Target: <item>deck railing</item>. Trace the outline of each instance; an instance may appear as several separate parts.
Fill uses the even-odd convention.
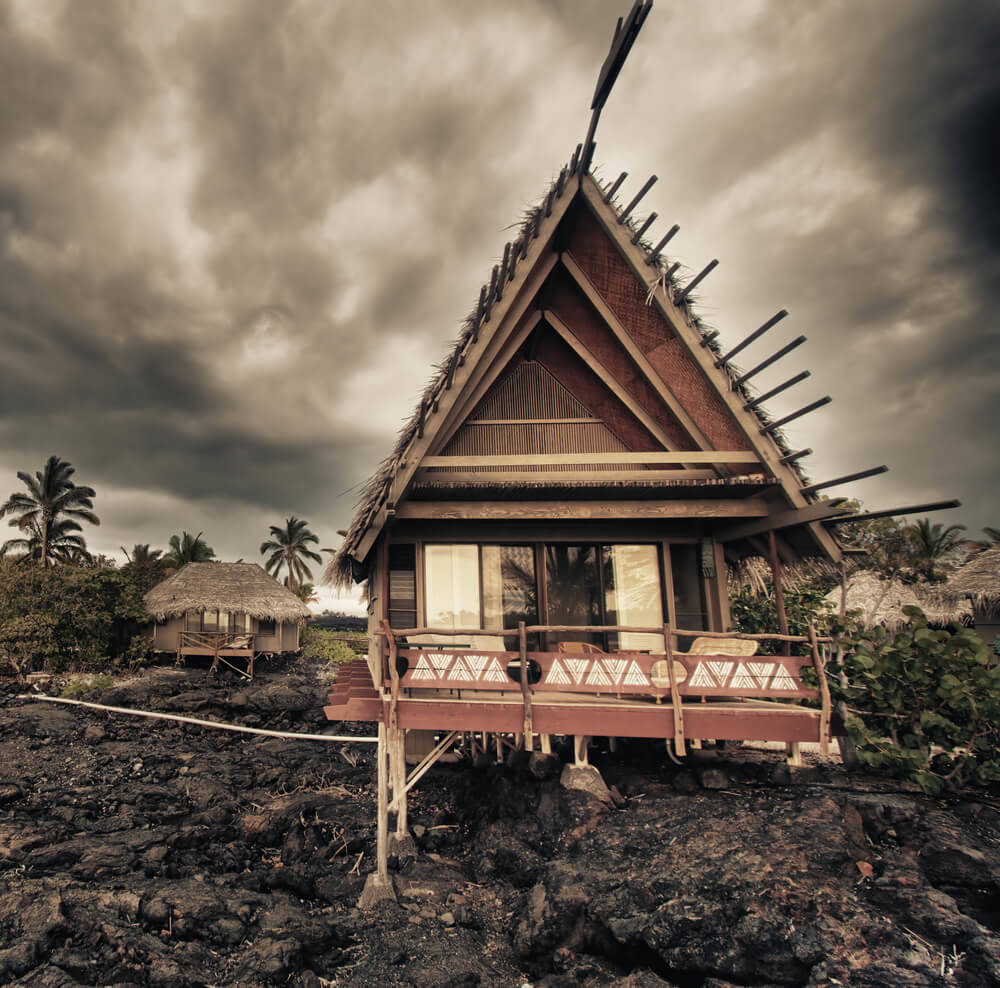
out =
[[[571,694],[642,695],[672,702],[677,746],[683,752],[683,698],[820,699],[820,742],[826,751],[832,705],[820,645],[833,640],[818,635],[811,624],[808,635],[756,634],[680,629],[665,625],[657,627],[614,625],[573,626],[520,624],[516,629],[448,628],[424,627],[394,629],[384,620],[381,629],[381,684],[389,693],[389,727],[396,728],[400,688],[499,691],[521,688],[526,736],[532,732],[532,696],[536,689]],[[626,649],[609,653],[577,643],[564,643],[560,651],[528,651],[528,634],[593,633],[646,634],[663,636],[664,651],[655,653]],[[517,651],[448,646],[437,643],[400,643],[416,637],[517,639]],[[786,654],[757,656],[733,643],[769,641],[783,644]],[[676,651],[673,644],[678,638],[706,640],[697,653]],[[819,689],[810,689],[801,678],[802,668],[814,669]],[[798,657],[787,654],[796,643],[807,653]],[[711,640],[719,640],[719,650],[711,653]]]
[[[255,635],[251,633],[235,632],[202,632],[181,631],[179,644],[181,649],[188,648],[207,649],[213,653],[226,650],[254,651]]]

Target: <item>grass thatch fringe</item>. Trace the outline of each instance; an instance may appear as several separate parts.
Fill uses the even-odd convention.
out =
[[[464,322],[460,334],[423,392],[412,417],[402,426],[393,451],[382,463],[361,491],[354,516],[343,543],[324,571],[322,581],[340,588],[349,588],[353,582],[352,555],[367,528],[384,505],[392,479],[419,429],[422,409],[429,409],[440,394],[449,375],[449,370],[479,331],[482,321],[479,299]],[[662,255],[651,268],[672,303],[681,311],[688,324],[697,330],[714,356],[720,356],[722,351],[715,334],[694,311],[695,294],[681,300],[677,274],[679,267],[669,274],[669,267]],[[567,165],[561,170],[537,205],[523,213],[517,237],[507,246],[511,254],[522,255],[528,242],[537,235],[539,223],[552,203],[572,187],[573,169]],[[793,451],[780,429],[770,434],[783,456]],[[758,392],[745,384],[735,385],[736,392],[748,403]],[[763,429],[774,421],[759,405],[753,412]],[[741,370],[734,365],[726,365],[724,370],[734,382]],[[631,216],[624,223],[634,234],[642,224]],[[647,256],[651,254],[653,243],[644,237],[638,241]],[[790,465],[805,485],[808,478],[796,462]],[[624,205],[616,198],[609,203],[619,215]],[[590,174],[601,185],[594,169]],[[605,191],[611,183],[603,183]]]
[[[309,608],[286,587],[269,575],[256,563],[201,562],[185,564],[178,572],[151,589],[145,596],[147,610],[158,622],[181,615],[187,611],[200,612],[215,610],[248,614],[257,619],[273,619],[284,623],[303,622],[311,616]]]
[[[988,615],[1000,615],[1000,547],[984,550],[970,557],[948,581],[943,590],[947,597],[952,600],[965,599],[971,601],[974,606]]]

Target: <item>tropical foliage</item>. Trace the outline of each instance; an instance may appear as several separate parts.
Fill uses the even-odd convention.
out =
[[[967,545],[967,541],[961,533],[965,531],[965,525],[950,525],[946,527],[939,523],[932,523],[925,518],[906,528],[910,551],[909,565],[917,576],[929,582],[939,582],[945,579],[947,572],[957,560],[959,552]]]
[[[17,476],[27,488],[27,492],[14,492],[0,508],[0,517],[11,516],[9,524],[23,532],[21,536],[6,541],[0,548],[0,556],[15,550],[25,559],[36,561],[46,568],[55,562],[82,562],[88,558],[80,520],[97,526],[101,522],[93,510],[94,488],[75,484],[72,480],[75,468],[68,462],[55,455],[49,457],[43,469],[32,475],[19,471]]]
[[[144,639],[133,645],[141,625],[148,620],[140,588],[123,572],[108,568],[52,567],[10,565],[0,567],[0,662],[13,667],[20,674],[40,669],[58,672],[71,668],[96,669],[129,663],[145,654]]]
[[[832,694],[846,705],[846,724],[861,760],[873,768],[916,780],[931,796],[967,783],[1000,783],[1000,666],[993,665],[986,645],[973,630],[931,630],[920,608],[907,607],[911,625],[893,635],[878,627],[866,631],[857,626],[844,626],[840,649],[828,668]]]
[[[292,516],[286,519],[285,526],[270,526],[271,539],[262,543],[260,547],[260,553],[266,556],[265,567],[268,573],[276,577],[282,569],[286,569],[288,586],[294,592],[300,584],[312,579],[312,573],[305,560],[321,563],[323,558],[316,552],[309,548],[309,544],[319,544],[319,538],[310,531],[306,521]]]
[[[302,631],[300,641],[304,657],[318,662],[342,664],[350,661],[356,657],[356,652],[347,641],[343,640],[343,636],[333,631],[313,625],[309,625]]]
[[[128,560],[121,570],[133,581],[143,594],[163,580],[167,574],[162,550],[152,550],[149,544],[135,544],[131,552],[122,547],[122,550]]]
[[[169,540],[169,550],[162,559],[164,566],[171,571],[175,571],[190,562],[205,562],[215,559],[215,551],[202,538],[201,532],[194,536],[184,530],[181,535],[172,535]]]

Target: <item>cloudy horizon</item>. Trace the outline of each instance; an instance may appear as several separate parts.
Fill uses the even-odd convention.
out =
[[[84,532],[91,551],[117,556],[137,542],[165,548],[170,534],[201,531],[222,559],[260,560],[259,545],[289,514],[307,519],[323,546],[338,546],[362,484],[386,454],[524,210],[536,200],[585,134],[594,80],[626,3],[521,0],[507,4],[274,2],[179,3],[0,0],[0,50],[8,82],[0,99],[0,497],[20,488],[15,472],[40,470],[51,453],[71,461],[79,483],[93,485],[102,526]],[[651,173],[660,176],[639,210],[658,212],[653,239],[681,224],[671,248],[691,272],[716,256],[722,263],[700,288],[699,312],[728,348],[782,307],[791,315],[743,356],[750,365],[803,332],[809,342],[758,379],[761,391],[808,367],[812,378],[768,405],[779,416],[827,393],[834,403],[787,427],[791,443],[814,448],[807,470],[818,481],[887,462],[889,474],[839,489],[874,509],[958,497],[964,507],[932,518],[977,529],[1000,524],[996,495],[1000,281],[1000,7],[990,2],[844,2],[805,6],[758,0],[699,8],[659,1],[646,22],[601,119],[594,162],[604,179],[629,171],[622,195],[633,195]],[[323,591],[322,606],[356,607]]]

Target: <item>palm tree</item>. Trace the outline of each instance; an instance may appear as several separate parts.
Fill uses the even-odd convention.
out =
[[[28,535],[8,540],[0,547],[0,557],[7,555],[11,550],[22,550],[17,560],[39,562],[46,558],[51,562],[79,565],[91,564],[92,558],[87,551],[83,537],[76,533],[81,529],[77,523],[67,519],[61,519],[50,525],[48,532],[47,549],[43,558],[43,538],[41,529],[37,522],[30,520],[23,529]]]
[[[87,486],[78,486],[70,479],[76,470],[70,463],[54,455],[49,457],[43,470],[33,475],[19,471],[17,475],[27,488],[27,493],[14,492],[0,508],[0,516],[11,515],[10,525],[30,534],[27,538],[9,540],[0,550],[2,554],[13,548],[23,548],[30,557],[47,566],[54,561],[67,561],[72,554],[70,549],[86,551],[83,537],[72,533],[81,532],[82,528],[77,519],[99,526],[100,521],[93,510],[94,489]]]
[[[184,530],[182,535],[172,535],[169,540],[170,549],[162,559],[163,564],[170,569],[175,570],[190,562],[204,562],[213,560],[215,556],[214,550],[202,538],[203,533],[199,532],[197,536],[192,536]]]
[[[164,561],[161,557],[163,550],[151,550],[150,544],[135,544],[131,553],[122,546],[122,552],[126,555],[127,562],[122,568],[122,572],[133,580],[143,594],[158,583],[167,575]]]
[[[318,544],[319,540],[308,528],[308,522],[292,516],[286,520],[285,527],[270,526],[271,539],[261,544],[260,552],[263,556],[269,554],[265,564],[266,571],[277,577],[282,567],[286,568],[289,588],[294,592],[299,584],[305,580],[312,580],[312,572],[303,560],[307,559],[317,563],[322,563],[322,556],[307,547],[311,543]]]
[[[319,599],[314,586],[311,582],[305,582],[298,585],[292,592],[304,603],[307,604],[318,603]]]
[[[977,553],[990,549],[1000,547],[1000,528],[987,526],[982,529],[986,539],[972,540],[967,543],[970,552]]]
[[[967,540],[960,534],[967,528],[963,525],[950,525],[946,527],[939,523],[933,524],[927,518],[907,527],[906,531],[910,545],[912,563],[915,570],[930,582],[935,582],[941,579],[943,575],[937,567],[947,568],[948,557],[967,544]]]

